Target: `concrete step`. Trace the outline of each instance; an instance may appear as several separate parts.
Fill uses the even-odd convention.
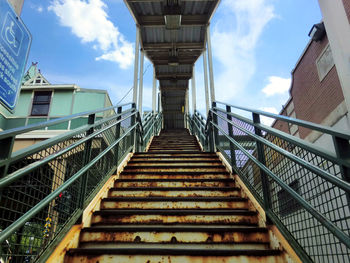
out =
[[[196,248],[187,247],[182,249],[173,248],[152,248],[148,247],[144,248],[136,244],[134,246],[126,248],[104,249],[94,249],[90,248],[86,249],[73,249],[69,250],[65,259],[65,263],[74,263],[78,262],[83,263],[90,263],[94,262],[105,263],[117,262],[140,263],[191,263],[195,262],[216,263],[220,262],[231,263],[283,263],[287,262],[279,250],[263,249],[238,249],[224,248],[220,249]]]
[[[167,163],[178,162],[186,162],[188,161],[192,163],[201,162],[209,162],[213,161],[214,162],[219,161],[219,157],[201,156],[193,157],[189,156],[185,157],[177,156],[168,156],[148,157],[143,157],[133,156],[130,162],[128,163],[147,162]]]
[[[232,225],[230,224],[247,225],[257,225],[258,222],[257,213],[253,211],[243,210],[235,210],[231,209],[229,210],[207,209],[187,209],[183,210],[177,209],[133,209],[119,209],[117,210],[105,210],[95,211],[93,214],[91,223],[94,225],[128,224],[175,224],[179,223],[194,224],[225,224]]]
[[[216,154],[217,153],[204,152],[200,152],[196,151],[184,153],[180,153],[177,151],[170,151],[166,153],[161,152],[157,153],[158,152],[144,152],[140,153],[138,152],[133,155],[133,158],[138,157],[136,158],[152,157],[171,158],[185,157],[194,158],[202,158],[213,157],[218,158]]]
[[[165,173],[165,172],[161,173],[147,172],[132,172],[128,171],[130,172],[123,172],[120,176],[121,179],[131,179],[135,180],[142,179],[192,179],[230,179],[230,175],[228,173],[214,172],[209,173],[189,172],[180,172],[176,173],[170,172]]]
[[[153,162],[145,161],[144,162],[138,161],[131,161],[128,163],[128,167],[178,167],[202,167],[200,168],[209,167],[223,167],[222,162],[218,160],[210,161],[199,161],[197,162],[190,160],[186,161],[151,161]]]
[[[162,239],[167,240],[168,236],[175,241],[174,237],[169,236],[167,233],[161,233],[164,235],[151,234],[147,235],[143,235],[140,232],[141,236],[135,236],[135,239],[139,240],[143,240],[160,237],[160,239],[159,242],[152,243],[147,241],[133,242],[122,242],[118,241],[118,239],[114,242],[94,242],[96,241],[88,242],[80,242],[80,248],[95,249],[120,249],[118,248],[124,249],[132,247],[146,249],[146,248],[153,249],[159,248],[160,249],[176,249],[178,250],[183,249],[187,249],[190,245],[192,249],[209,249],[213,250],[220,249],[228,249],[237,250],[250,249],[248,250],[257,249],[263,250],[269,248],[269,243],[233,243],[227,244],[223,243],[219,244],[214,243],[208,244],[202,244],[187,242],[181,242],[177,243],[165,241]],[[124,234],[127,235],[127,233]],[[185,237],[187,233],[186,232]]]
[[[150,243],[170,243],[177,244],[186,243],[197,244],[204,243],[208,244],[227,243],[225,244],[233,243],[237,244],[238,243],[246,245],[251,244],[255,245],[262,244],[261,248],[268,248],[269,236],[266,228],[252,227],[227,226],[223,225],[216,226],[200,225],[175,226],[160,225],[114,225],[116,226],[93,227],[81,229],[80,242],[127,242]]]
[[[149,188],[141,187],[131,187],[127,188],[111,188],[108,193],[108,197],[170,197],[208,197],[213,196],[232,197],[236,197],[240,196],[240,188],[234,187],[192,187],[194,188],[186,187],[147,187]]]
[[[121,197],[123,198],[118,197],[116,198],[106,198],[102,200],[100,209],[248,209],[248,204],[247,199],[239,197],[231,197],[227,198],[219,197],[210,198],[206,197],[177,197],[173,198],[173,197],[168,198],[164,197]]]
[[[170,173],[187,172],[191,172],[191,173],[195,172],[208,173],[215,172],[219,172],[223,173],[227,172],[226,168],[222,165],[214,166],[215,165],[211,166],[204,167],[196,166],[184,166],[186,167],[180,166],[176,167],[176,166],[169,167],[163,166],[148,166],[150,167],[144,166],[143,167],[137,166],[128,166],[124,168],[124,172],[150,172],[155,173],[160,172],[160,173],[164,172],[167,173],[172,172]]]
[[[207,179],[141,179],[137,180],[131,179],[119,179],[115,181],[114,187],[118,188],[135,187],[235,187],[235,183],[233,179],[211,179],[213,180]]]

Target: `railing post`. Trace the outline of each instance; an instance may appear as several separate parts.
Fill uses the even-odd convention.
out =
[[[216,143],[218,146],[220,142],[218,136],[218,128],[217,130],[214,126],[212,127],[213,131],[213,136],[214,152],[216,149]],[[214,124],[218,126],[218,118],[216,114],[217,114],[217,110],[215,110],[215,109],[217,105],[217,103],[216,102],[212,102],[212,109],[214,113],[212,113],[212,117]]]
[[[118,107],[117,110],[117,114],[121,114],[119,115],[121,116],[117,117],[117,122],[118,122],[116,126],[116,130],[115,139],[118,140],[120,136],[121,130],[121,122],[119,122],[121,119],[122,107]],[[114,162],[118,167],[119,157],[119,143],[117,143],[115,147],[115,157]]]
[[[138,115],[138,117],[136,121],[139,124],[136,127],[136,132],[135,130],[136,138],[136,147],[135,147],[137,152],[141,152],[141,146],[142,148],[141,142],[142,144],[141,136],[142,136],[141,132],[142,122],[140,115]]]
[[[131,139],[130,144],[133,145],[133,152],[136,152],[137,151],[136,144],[137,144],[136,141],[136,137],[137,127],[135,127],[133,132],[131,132],[131,137],[130,137]],[[131,122],[130,127],[134,126],[136,122],[136,114],[135,114],[137,110],[136,109],[136,103],[132,103],[132,108],[134,109],[133,114],[131,117]]]
[[[345,160],[349,160],[350,158],[350,147],[349,140],[344,139],[336,136],[332,136],[336,154],[337,158]],[[343,165],[340,165],[340,172],[342,176],[342,177],[345,181],[350,182],[350,168]],[[348,201],[348,205],[350,205],[350,195],[348,192],[346,195]]]
[[[87,189],[89,172],[88,170],[82,177],[81,189],[80,194],[80,200],[79,204],[81,209],[83,209],[84,205],[85,197]],[[85,144],[84,151],[84,155],[83,166],[87,165],[90,162],[92,149],[92,142],[93,138],[90,138]],[[90,125],[95,123],[95,114],[90,114],[88,117],[88,124]],[[91,129],[87,130],[86,135],[87,136],[91,135],[94,131],[94,128],[89,128]]]
[[[1,139],[0,142],[0,150],[1,148],[0,155],[0,161],[7,160],[1,167],[0,165],[0,178],[2,178],[6,176],[8,171],[9,165],[9,160],[11,156],[13,149],[15,138],[16,137],[6,137],[8,138]]]
[[[230,140],[230,149],[231,163],[232,169],[235,169],[236,165],[236,157],[235,152],[234,145]],[[228,106],[227,104],[226,109],[227,115],[227,119],[230,121],[232,121],[232,116],[228,113],[231,113],[231,106]],[[233,138],[233,131],[232,124],[228,122],[228,131],[230,138]]]
[[[211,123],[213,120],[213,114],[210,110],[209,112],[208,119],[209,124],[208,131],[208,135],[206,135],[210,138],[208,138],[208,142],[209,146],[208,144],[209,150],[210,152],[214,152],[215,151],[214,138],[214,129],[215,129]]]
[[[268,178],[265,172],[261,169],[260,168],[260,173],[262,186],[265,210],[267,211],[271,210],[272,206],[270,188]],[[264,146],[260,141],[256,141],[257,147],[257,155],[259,162],[263,164],[264,165],[266,165]],[[255,113],[253,113],[253,122],[256,124],[260,124],[260,115]],[[262,133],[260,129],[254,127],[255,133],[257,135],[261,137],[262,137]],[[269,220],[267,217],[267,222],[269,222]]]

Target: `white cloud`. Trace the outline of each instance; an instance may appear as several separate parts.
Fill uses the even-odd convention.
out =
[[[43,12],[43,7],[41,6],[40,5],[37,9],[37,10],[39,13]]]
[[[291,78],[283,78],[275,76],[270,76],[268,79],[269,83],[262,89],[262,91],[265,95],[269,97],[278,94],[283,94],[287,93],[290,87],[291,83]]]
[[[265,116],[261,116],[261,123],[265,124],[266,125],[271,126],[274,120],[275,120],[274,118],[270,118]],[[272,107],[263,107],[259,108],[260,110],[271,113],[277,114],[279,113],[276,108]]]
[[[214,56],[219,63],[219,70],[216,70],[216,76],[215,81],[218,99],[222,100],[229,101],[238,93],[246,88],[247,84],[255,73],[255,56],[254,51],[258,41],[265,27],[275,16],[274,11],[274,7],[270,4],[271,0],[224,0],[221,5],[220,18],[214,27],[212,38]]]
[[[83,43],[92,43],[94,49],[102,51],[104,53],[96,59],[99,60],[106,60],[118,63],[121,68],[125,69],[132,65],[133,61],[133,45],[125,39],[118,29],[110,20],[106,12],[107,6],[102,0],[53,0],[48,8],[50,10],[54,12],[59,18],[60,24],[70,28],[73,34],[80,38]]]

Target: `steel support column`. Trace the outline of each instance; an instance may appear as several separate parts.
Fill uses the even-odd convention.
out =
[[[211,43],[210,32],[210,28],[208,25],[207,27],[206,35],[207,45],[208,61],[209,65],[209,69],[210,87],[210,104],[211,104],[215,101],[215,97],[214,78],[213,67],[212,52]]]
[[[153,81],[152,98],[152,110],[154,115],[156,111],[156,104],[157,90],[156,83],[157,85],[156,74],[156,70],[154,66],[153,69],[154,67],[153,77]]]
[[[138,26],[136,29],[135,52],[135,56],[134,67],[134,76],[133,93],[133,103],[137,104],[137,97],[138,79],[138,75],[139,57],[139,50],[140,34],[140,30]]]
[[[192,107],[193,115],[196,109],[196,90],[195,73],[195,66],[193,66],[193,70],[191,82],[192,86]]]
[[[142,117],[142,111],[143,93],[143,78],[144,60],[144,53],[145,52],[141,51],[140,69],[139,76],[139,90],[138,105],[137,109],[138,109],[141,115],[141,119]]]
[[[187,124],[187,118],[189,115],[189,87],[186,91],[185,96],[185,112],[184,117],[185,127],[188,128],[189,128]]]
[[[204,81],[205,93],[206,109],[206,114],[208,114],[210,108],[209,107],[209,99],[208,82],[208,78],[207,65],[207,61],[206,52],[203,52],[203,59],[204,75]]]

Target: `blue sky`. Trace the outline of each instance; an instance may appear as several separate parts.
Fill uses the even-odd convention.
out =
[[[313,24],[320,22],[321,15],[317,0],[222,0],[211,22],[211,31],[213,51],[215,88],[217,100],[278,113],[288,98],[291,72],[309,40],[308,33]],[[76,84],[83,88],[107,89],[114,104],[118,102],[133,85],[133,64],[135,33],[135,24],[127,8],[122,0],[25,0],[22,14],[22,18],[33,36],[32,46],[28,60],[28,66],[32,62],[39,62],[39,67],[46,78],[53,84]],[[197,104],[202,113],[205,109],[202,57],[196,63]],[[146,59],[144,79],[144,109],[151,107],[151,93],[153,68]],[[122,102],[131,102],[131,92]]]

